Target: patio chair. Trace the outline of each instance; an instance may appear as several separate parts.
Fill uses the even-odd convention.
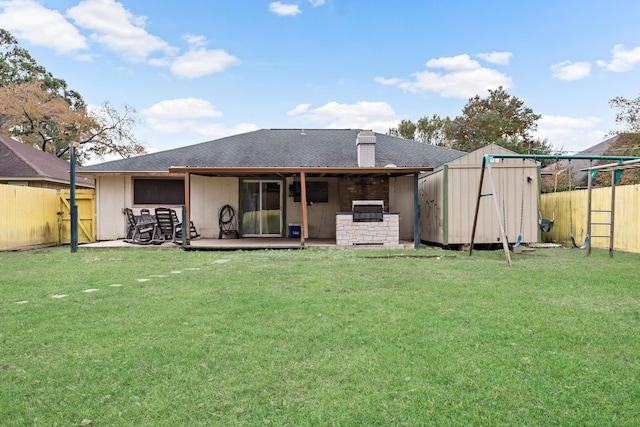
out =
[[[173,222],[173,234],[172,241],[177,243],[178,239],[182,240],[182,222],[178,219],[176,211],[174,209],[170,209],[171,214]],[[190,235],[191,239],[195,238],[200,237],[200,235],[197,230],[193,222],[194,221],[190,221]]]
[[[237,230],[237,220],[234,208],[229,205],[225,205],[220,208],[218,213],[219,227],[219,239],[222,239],[222,235],[233,235],[237,238],[239,238],[239,234]]]
[[[174,228],[175,228],[173,219],[169,208],[160,207],[155,209],[155,213],[156,221],[161,233],[165,240],[175,241],[174,234],[175,236]]]
[[[159,233],[156,222],[149,216],[145,215],[141,215],[139,219],[136,218],[131,208],[125,208],[125,214],[127,218],[128,228],[127,236],[126,236],[125,241],[129,243],[140,244],[144,245],[151,244],[161,244],[163,240],[161,235]]]

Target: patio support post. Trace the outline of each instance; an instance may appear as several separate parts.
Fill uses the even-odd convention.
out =
[[[301,189],[301,214],[302,218],[301,231],[301,245],[304,246],[305,241],[308,237],[308,228],[307,205],[306,178],[305,171],[300,173]]]
[[[420,247],[420,216],[419,193],[419,188],[418,190],[419,182],[419,174],[415,172],[414,177],[414,248],[417,249]]]
[[[185,192],[185,210],[186,218],[182,217],[182,223],[189,225],[191,220],[190,213],[190,182],[191,174],[187,171],[184,178]],[[187,231],[183,235],[183,245],[186,246],[190,245],[191,236],[190,233],[190,227],[189,226],[182,228]]]

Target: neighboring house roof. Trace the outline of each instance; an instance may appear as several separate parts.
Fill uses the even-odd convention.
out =
[[[7,136],[0,135],[0,177],[5,178],[31,180],[38,180],[69,184],[70,180],[70,163],[67,161],[27,145]],[[94,187],[94,180],[82,177],[75,177],[77,186]]]
[[[356,129],[264,129],[155,153],[80,168],[83,173],[99,172],[167,172],[171,166],[177,166],[211,168],[284,168],[309,167],[358,168],[356,140],[360,131]],[[376,167],[383,167],[391,165],[399,167],[436,167],[467,154],[461,151],[454,150],[378,133],[375,133],[376,139],[375,149]]]
[[[580,170],[597,165],[598,161],[592,161],[584,159],[575,159],[569,160],[563,159],[547,167],[551,171],[558,172],[570,167],[573,172],[572,177],[573,183],[580,183],[586,186],[588,178],[588,172]],[[621,143],[626,139],[633,138],[638,138],[637,134],[629,133],[622,133],[614,136],[586,149],[575,154],[575,155],[586,156],[603,156],[605,152]]]

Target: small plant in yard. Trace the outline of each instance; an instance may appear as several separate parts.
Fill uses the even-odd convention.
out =
[[[596,251],[588,258],[579,250],[549,249],[515,255],[512,269],[505,265],[503,252],[477,251],[473,254],[435,250],[392,251],[286,250],[277,251],[199,252],[81,248],[75,255],[62,248],[0,254],[0,417],[3,425],[225,425],[636,425],[640,423],[640,338],[640,302],[639,255],[618,252],[612,260],[606,252]]]

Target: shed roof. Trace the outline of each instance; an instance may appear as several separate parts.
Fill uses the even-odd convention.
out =
[[[83,167],[79,171],[87,175],[118,172],[167,172],[170,167],[207,168],[253,168],[257,169],[274,168],[321,168],[358,169],[356,139],[360,130],[355,129],[263,129],[260,130],[155,153]],[[376,168],[395,166],[401,168],[437,167],[466,154],[460,151],[376,133]]]
[[[38,178],[42,180],[69,184],[70,178],[69,172],[70,166],[69,162],[65,160],[27,145],[8,136],[0,135],[0,177],[20,179],[31,179]],[[80,186],[93,187],[93,180],[82,177],[77,177],[76,184]]]

